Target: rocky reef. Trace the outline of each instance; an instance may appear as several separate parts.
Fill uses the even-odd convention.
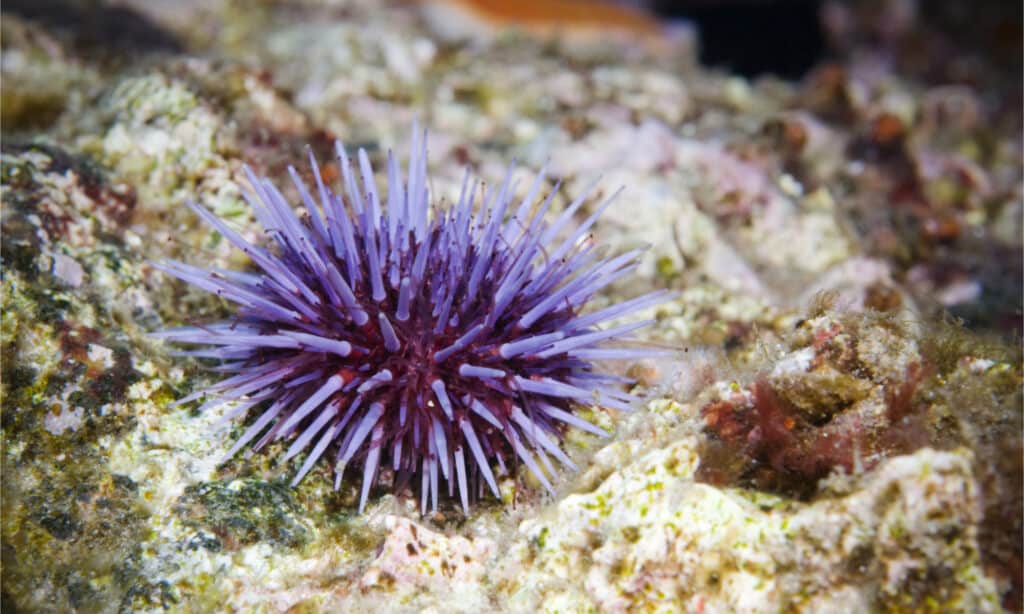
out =
[[[926,16],[923,2],[822,3],[821,19],[832,51],[799,80],[743,76],[699,63],[700,29],[639,15],[487,12],[479,3],[330,1],[246,3],[6,3],[0,24],[2,264],[2,610],[7,611],[320,611],[535,612],[1020,611],[1022,595],[1022,245],[1024,209],[1019,16],[994,10],[977,19],[977,32],[960,32],[947,21],[958,1]],[[592,231],[612,251],[649,246],[638,273],[597,299],[595,308],[662,287],[679,295],[641,315],[657,320],[636,343],[670,352],[658,359],[610,362],[607,369],[632,378],[644,403],[627,413],[593,406],[578,410],[612,437],[569,430],[563,448],[581,469],[558,477],[551,497],[518,465],[497,477],[503,500],[481,499],[466,517],[456,500],[423,517],[413,489],[375,488],[365,513],[357,514],[358,483],[334,491],[327,466],[315,470],[295,489],[287,485],[301,460],[283,462],[283,440],[257,454],[219,462],[248,422],[173,401],[216,381],[202,361],[177,357],[147,332],[227,317],[228,304],[159,273],[150,263],[166,258],[239,270],[251,264],[182,204],[194,198],[255,242],[262,232],[240,195],[244,165],[281,180],[292,163],[307,180],[306,148],[330,160],[334,138],[366,148],[376,165],[403,142],[415,120],[429,127],[431,190],[438,204],[456,200],[465,168],[494,183],[514,157],[527,178],[544,166],[562,182],[556,213],[599,175],[601,186],[581,216],[620,186],[627,188]]]

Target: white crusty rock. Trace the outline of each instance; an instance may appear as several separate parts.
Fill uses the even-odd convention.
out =
[[[573,610],[625,611],[772,612],[795,606],[810,611],[865,611],[930,603],[945,611],[999,611],[994,585],[981,572],[975,526],[979,515],[977,487],[971,473],[971,456],[965,451],[941,452],[929,449],[890,460],[868,475],[849,494],[803,504],[693,482],[692,475],[698,464],[694,439],[683,439],[647,452],[611,475],[592,492],[568,496],[548,515],[522,523],[509,560],[498,565],[506,572],[512,607],[523,612],[562,609],[568,595],[574,603]]]

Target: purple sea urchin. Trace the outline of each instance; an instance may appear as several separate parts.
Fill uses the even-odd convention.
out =
[[[221,361],[216,369],[231,376],[177,402],[209,397],[203,410],[233,401],[230,417],[259,406],[262,412],[229,451],[227,459],[256,438],[256,450],[277,439],[292,438],[286,461],[313,446],[292,481],[297,484],[334,443],[336,490],[348,465],[362,465],[361,512],[383,461],[401,478],[419,477],[422,512],[437,508],[439,472],[468,512],[469,498],[482,495],[484,483],[499,497],[491,463],[506,471],[506,458],[518,457],[550,492],[551,455],[569,469],[575,467],[558,443],[567,425],[601,435],[605,432],[571,413],[575,404],[586,403],[627,410],[633,398],[619,389],[624,379],[596,372],[591,361],[646,356],[650,350],[606,347],[607,343],[650,323],[645,321],[599,330],[596,325],[666,299],[666,292],[658,291],[584,315],[580,312],[591,295],[635,268],[639,250],[608,259],[597,257],[587,233],[614,194],[571,232],[565,232],[593,188],[593,184],[548,225],[544,219],[558,186],[536,207],[544,176],[543,170],[514,211],[512,172],[476,206],[477,183],[466,172],[458,202],[429,216],[425,134],[419,140],[414,130],[407,182],[393,156],[388,156],[386,201],[379,197],[368,155],[358,151],[359,183],[343,145],[335,144],[342,173],[342,195],[325,186],[314,156],[310,153],[318,203],[292,168],[288,169],[306,211],[300,218],[273,184],[245,169],[253,190],[244,196],[272,240],[273,250],[253,245],[205,208],[188,203],[196,213],[254,261],[259,273],[201,269],[175,260],[156,265],[161,270],[239,305],[237,317],[231,322],[163,331],[156,336],[180,343],[212,346],[181,353]]]

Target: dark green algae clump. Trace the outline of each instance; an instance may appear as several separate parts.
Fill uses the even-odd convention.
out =
[[[310,532],[302,522],[303,511],[296,499],[294,491],[285,480],[271,482],[252,478],[230,481],[219,480],[187,486],[174,511],[189,525],[198,529],[195,544],[214,551],[224,548],[231,550],[258,542],[267,542],[289,548],[301,547],[310,541]]]

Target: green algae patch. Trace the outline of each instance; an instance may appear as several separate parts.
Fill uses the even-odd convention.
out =
[[[311,538],[310,530],[303,523],[303,511],[297,502],[292,488],[285,481],[268,481],[256,479],[239,479],[228,482],[213,481],[187,487],[175,507],[175,511],[187,525],[203,529],[213,534],[224,548],[232,550],[259,542],[266,542],[286,548],[297,548],[306,544]]]
[[[13,473],[6,467],[3,494],[3,579],[4,591],[17,596],[17,606],[29,610],[60,610],[67,606],[83,611],[101,611],[107,604],[120,602],[139,572],[131,560],[136,544],[142,536],[145,513],[136,502],[136,486],[129,479],[104,473],[99,465],[86,461],[81,463],[59,463],[57,473],[47,473],[48,467],[41,463],[21,467]]]

